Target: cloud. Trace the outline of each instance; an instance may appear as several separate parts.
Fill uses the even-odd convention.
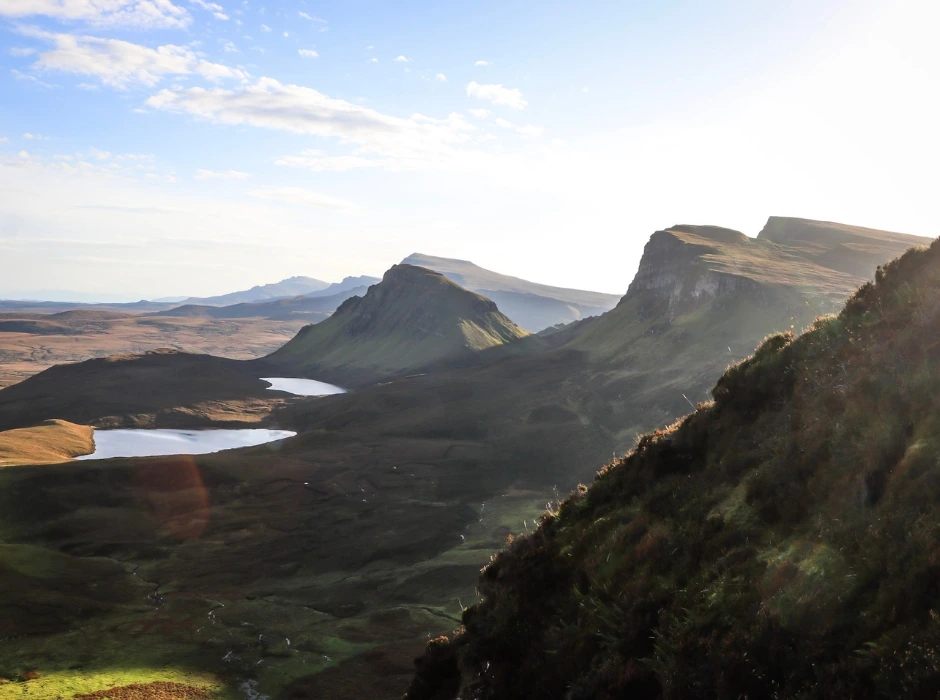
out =
[[[317,58],[319,55],[317,51],[312,49],[300,49],[298,52],[300,56],[307,58]]]
[[[298,12],[298,16],[309,21],[322,24],[328,24],[327,20],[314,16],[312,16],[305,12],[300,11],[302,12]]]
[[[496,118],[494,123],[498,126],[502,128],[510,128],[513,126],[512,123],[505,119],[501,118]]]
[[[46,40],[55,44],[55,49],[41,53],[32,68],[49,71],[57,71],[97,77],[104,84],[123,89],[136,82],[150,87],[156,85],[164,76],[197,74],[211,81],[226,79],[246,80],[249,76],[244,71],[201,59],[189,48],[172,45],[168,45],[152,48],[122,40],[49,33],[35,28],[22,28],[20,32],[29,36]]]
[[[544,132],[544,128],[532,125],[526,125],[517,128],[516,130],[519,134],[524,136],[533,138],[538,137]]]
[[[7,137],[0,137],[0,143],[5,143],[9,142],[9,138]]]
[[[234,170],[222,171],[215,171],[204,169],[197,169],[193,179],[202,180],[243,180],[251,176],[249,173]]]
[[[265,24],[262,24],[260,28],[262,32],[270,32],[272,31],[270,27]]]
[[[215,3],[204,0],[189,0],[190,4],[198,6],[212,13],[217,19],[224,20],[228,20],[229,16],[225,14],[223,7]]]
[[[366,47],[366,50],[370,50],[374,49],[374,46],[372,45]]]
[[[368,63],[378,63],[379,61],[379,59],[373,57],[369,59],[368,58]]]
[[[457,156],[456,149],[469,143],[478,129],[459,114],[453,113],[440,120],[419,114],[404,118],[388,115],[344,100],[332,98],[314,89],[296,85],[286,85],[270,78],[263,78],[241,90],[209,89],[199,87],[165,89],[150,97],[145,103],[150,108],[198,117],[214,123],[251,126],[336,139],[339,143],[355,147],[357,157],[376,156],[394,160],[397,167],[422,167],[429,161],[444,161]]]
[[[490,110],[482,108],[469,109],[469,113],[473,116],[479,118],[485,118],[492,114]]]
[[[466,95],[489,101],[496,105],[506,106],[512,109],[521,110],[525,108],[528,103],[524,98],[520,90],[506,88],[501,84],[480,84],[473,80],[466,88]]]
[[[389,164],[383,160],[352,155],[334,156],[326,156],[322,150],[308,149],[295,156],[284,156],[275,161],[276,165],[305,169],[314,172],[345,172],[357,169],[384,167]]]
[[[395,62],[399,62],[408,63],[412,60],[403,55],[398,55],[394,60]]]
[[[97,148],[92,147],[88,150],[92,157],[96,158],[97,160],[102,161],[110,159],[112,154],[110,152],[97,149]]]
[[[491,65],[489,61],[483,60],[477,60],[474,65],[478,67],[483,67]]]
[[[435,76],[435,80],[439,81],[440,82],[447,82],[447,80],[446,76],[442,73],[437,73]]]
[[[90,83],[82,82],[76,85],[77,88],[88,91],[96,91],[100,89],[98,85]]]
[[[220,40],[221,45],[222,44],[224,52],[229,53],[240,53],[237,47],[231,40]]]
[[[9,50],[9,55],[16,57],[27,57],[36,53],[36,49],[23,47],[14,47]]]
[[[290,35],[288,31],[284,31],[283,33],[283,37],[285,38],[289,38]]]
[[[23,134],[23,138],[29,140],[49,140],[49,137],[31,133],[27,132]]]
[[[191,18],[187,11],[170,0],[0,0],[0,16],[19,18],[43,16],[62,21],[81,22],[104,27],[129,27],[145,29],[170,28],[185,28],[190,24]]]
[[[47,83],[32,75],[23,72],[17,69],[11,69],[11,74],[18,80],[31,82],[47,89],[53,88],[58,86]]]
[[[313,192],[302,188],[290,187],[276,188],[268,187],[247,192],[252,196],[264,199],[299,205],[308,206],[320,209],[344,213],[356,212],[357,206],[350,201],[321,193]]]

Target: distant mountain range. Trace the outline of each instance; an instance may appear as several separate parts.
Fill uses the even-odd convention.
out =
[[[617,295],[556,287],[532,282],[487,270],[468,261],[438,257],[415,253],[402,260],[403,264],[414,265],[439,272],[461,286],[493,300],[504,313],[525,329],[535,332],[560,323],[567,323],[591,316],[599,315],[613,308],[621,298]]]

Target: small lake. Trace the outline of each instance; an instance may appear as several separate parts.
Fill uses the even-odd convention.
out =
[[[296,432],[280,430],[260,429],[217,429],[195,430],[155,429],[115,429],[111,430],[94,430],[95,450],[93,454],[75,458],[79,460],[190,454],[207,454],[224,450],[258,445],[295,436]]]
[[[346,390],[340,387],[315,380],[299,378],[260,378],[264,381],[271,383],[269,390],[281,391],[302,396],[319,396],[346,393]]]

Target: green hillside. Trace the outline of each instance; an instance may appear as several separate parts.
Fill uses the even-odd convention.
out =
[[[365,296],[352,298],[343,303],[330,318],[318,324],[305,327],[291,342],[264,360],[282,371],[352,385],[362,385],[391,376],[406,374],[446,360],[459,360],[465,356],[526,337],[527,333],[502,314],[491,300],[466,290],[436,272],[409,265],[395,265],[386,273],[381,283],[370,287]]]
[[[420,664],[408,698],[624,698],[744,697],[817,698],[935,697],[940,689],[940,616],[938,534],[940,487],[937,394],[940,389],[940,320],[940,242],[909,252],[879,272],[876,283],[863,286],[838,315],[820,319],[801,337],[787,333],[770,336],[752,357],[730,368],[715,384],[712,400],[669,428],[644,436],[629,455],[606,466],[590,488],[580,488],[543,517],[538,532],[513,542],[485,568],[478,583],[482,601],[463,612],[464,627],[450,640],[435,640]]]

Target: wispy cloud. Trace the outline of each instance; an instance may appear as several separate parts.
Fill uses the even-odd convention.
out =
[[[319,55],[317,51],[312,49],[299,49],[299,55],[306,58],[317,58]]]
[[[245,172],[234,170],[220,171],[216,171],[205,169],[198,169],[193,177],[197,180],[243,180],[249,178],[250,174]]]
[[[493,121],[496,125],[502,128],[512,128],[512,123],[504,118],[497,118]]]
[[[125,88],[134,83],[150,86],[156,85],[164,76],[197,74],[211,81],[226,79],[246,80],[249,76],[244,71],[201,59],[188,47],[166,45],[153,48],[121,40],[45,32],[37,28],[20,28],[20,32],[28,36],[52,42],[56,48],[41,53],[32,68],[47,71],[56,71],[97,77],[102,83],[118,88]]]
[[[190,24],[191,18],[187,11],[170,0],[0,0],[0,16],[19,18],[43,16],[62,21],[80,21],[99,26],[110,27],[131,27],[145,29],[174,28],[185,28]]]
[[[437,73],[435,76],[435,80],[439,81],[440,82],[447,82],[447,80],[446,76],[442,73]]]
[[[411,62],[411,59],[403,55],[399,55],[393,60],[396,62],[408,63]]]
[[[483,67],[491,65],[489,61],[483,60],[477,60],[474,65],[478,67]]]
[[[373,57],[372,58],[368,59],[368,63],[378,63],[380,59]]]
[[[491,114],[490,110],[482,108],[476,108],[468,110],[472,116],[483,119],[487,117]]]
[[[478,128],[455,112],[440,120],[415,113],[408,118],[395,117],[344,100],[332,98],[314,89],[296,85],[286,85],[270,78],[263,78],[248,87],[238,90],[191,88],[164,89],[148,99],[146,103],[149,108],[195,116],[216,123],[232,125],[246,125],[336,139],[339,143],[356,147],[354,155],[365,158],[377,157],[385,160],[382,164],[400,168],[425,167],[430,162],[438,161],[443,163],[457,156],[456,149],[470,143]]]
[[[228,20],[229,16],[225,12],[223,7],[216,3],[205,0],[189,0],[190,4],[200,7],[203,9],[212,13],[215,18],[222,20]]]
[[[22,47],[14,47],[9,49],[9,55],[16,57],[27,57],[32,55],[36,53],[36,49],[32,48]]]
[[[480,84],[473,80],[466,88],[466,93],[468,96],[489,101],[496,105],[505,106],[517,110],[523,110],[528,104],[524,98],[520,90],[515,88],[506,88],[501,84]]]
[[[298,16],[303,19],[320,24],[327,25],[328,21],[319,17],[311,15],[305,12],[301,11],[298,12]]]
[[[266,33],[272,31],[270,27],[263,23],[260,27],[261,31]]]
[[[350,201],[329,195],[295,187],[285,187],[279,188],[269,187],[248,191],[249,195],[263,199],[310,207],[342,213],[350,213],[356,211],[356,205]]]
[[[49,137],[38,134],[34,134],[29,132],[27,132],[22,135],[24,139],[31,140],[49,140]]]

